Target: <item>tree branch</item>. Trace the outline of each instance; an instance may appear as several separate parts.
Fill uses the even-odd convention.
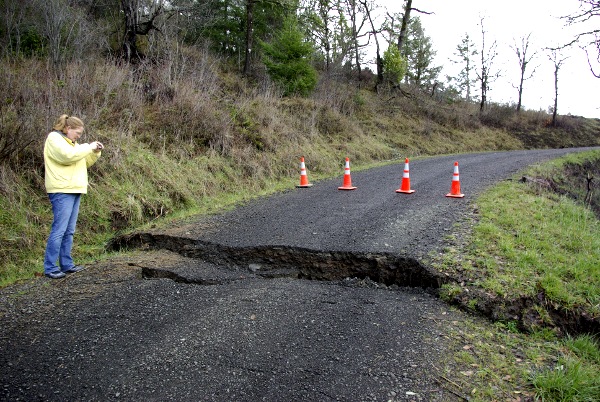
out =
[[[594,76],[596,78],[600,78],[600,73],[596,73],[593,68],[589,57],[589,53],[588,53],[587,49],[583,48],[584,52],[585,51],[589,67],[591,72]]]
[[[434,12],[429,12],[425,11],[415,8],[410,7],[412,8],[409,10],[413,11],[420,12],[418,13],[430,15],[435,14]]]

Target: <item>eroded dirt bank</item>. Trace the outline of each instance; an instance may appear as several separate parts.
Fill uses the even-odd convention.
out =
[[[425,289],[437,289],[450,279],[412,258],[386,253],[370,253],[339,251],[321,251],[284,246],[232,247],[188,238],[148,233],[138,233],[115,239],[108,247],[112,250],[119,250],[125,248],[135,248],[151,250],[165,249],[182,255],[186,257],[198,259],[225,267],[230,270],[245,269],[263,277],[287,277],[303,279],[334,281],[346,278],[367,278],[387,286],[394,285],[405,287],[417,287]],[[147,266],[144,272],[147,277],[169,277],[159,266],[154,270]],[[175,274],[172,279],[185,282],[191,281]]]

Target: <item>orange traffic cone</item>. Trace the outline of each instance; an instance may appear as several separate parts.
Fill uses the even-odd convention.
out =
[[[460,185],[458,161],[454,163],[454,168],[452,181],[451,186],[451,192],[447,194],[446,193],[446,197],[461,198],[465,196],[461,192]]]
[[[340,190],[353,190],[357,188],[358,187],[352,186],[350,171],[350,166],[349,159],[350,158],[346,157],[345,162],[345,166],[344,177],[343,186],[337,188]]]
[[[307,176],[305,165],[304,157],[300,157],[300,184],[295,187],[300,188],[305,188],[312,187],[312,184],[309,183]]]
[[[395,192],[400,193],[405,193],[410,194],[415,192],[415,190],[411,190],[410,188],[409,167],[409,160],[407,157],[405,160],[405,164],[401,183],[401,187]]]

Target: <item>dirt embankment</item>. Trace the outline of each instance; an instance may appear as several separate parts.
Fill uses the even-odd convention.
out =
[[[529,331],[546,327],[552,329],[559,334],[600,334],[600,317],[583,307],[569,309],[551,300],[541,287],[535,296],[525,296],[512,299],[506,299],[497,297],[480,289],[470,288],[454,294],[449,298],[450,302],[465,310],[481,314],[495,321],[516,321],[520,329],[524,331]],[[590,208],[600,220],[600,160],[589,160],[580,164],[570,163],[566,164],[562,173],[549,178],[524,176],[521,180],[541,190],[565,196]],[[452,278],[457,283],[466,282],[467,278],[456,277]]]
[[[562,180],[554,181],[550,181],[550,188],[557,193],[565,195],[578,201],[583,203],[591,208],[600,220],[600,160],[595,161],[587,161],[580,165],[576,164],[568,164],[565,170],[565,174]]]

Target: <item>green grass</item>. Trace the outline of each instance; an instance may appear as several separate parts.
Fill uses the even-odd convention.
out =
[[[593,401],[599,400],[600,368],[599,354],[600,350],[597,339],[587,335],[574,338],[558,339],[553,332],[544,330],[526,334],[518,332],[505,323],[492,324],[477,317],[470,317],[460,321],[453,321],[445,324],[447,334],[453,341],[454,352],[449,354],[438,371],[441,384],[460,397],[473,401],[500,401],[533,400],[550,402]]]
[[[477,199],[474,229],[469,239],[469,245],[463,248],[447,247],[446,252],[437,260],[440,269],[460,274],[467,278],[469,285],[483,289],[501,298],[514,299],[521,297],[533,297],[542,292],[549,300],[566,309],[582,308],[594,315],[600,314],[600,266],[600,222],[592,210],[584,205],[582,199],[576,200],[541,189],[535,184],[521,182],[516,180],[504,182],[488,190]],[[571,156],[530,169],[525,175],[539,177],[563,177],[561,170],[565,166],[592,160],[600,161],[600,153],[596,151],[581,155]]]
[[[600,347],[597,340],[588,335],[572,339],[567,339],[564,343],[565,351],[554,367],[542,371],[532,376],[532,382],[535,389],[536,397],[543,401],[559,401],[563,402],[594,401],[600,400]]]
[[[470,222],[474,228],[461,239],[457,234],[446,240],[451,244],[435,261],[435,266],[448,273],[461,276],[467,282],[446,285],[441,293],[449,300],[458,295],[465,295],[465,287],[481,289],[496,296],[497,304],[524,296],[534,297],[542,291],[558,309],[569,312],[576,309],[597,317],[600,313],[600,221],[583,202],[581,194],[573,191],[575,198],[557,195],[544,187],[514,180],[496,185],[476,200],[476,213]],[[530,333],[519,333],[515,321],[497,322],[492,326],[473,319],[448,328],[451,338],[457,342],[456,351],[445,364],[445,374],[462,394],[472,400],[514,400],[518,397],[547,401],[600,401],[600,350],[597,338],[587,335],[560,339],[552,327],[532,327]],[[551,180],[564,186],[576,185],[569,175],[582,173],[573,166],[599,166],[600,151],[571,155],[529,169],[524,175]],[[541,317],[548,316],[544,304],[533,307]],[[464,307],[474,309],[478,299],[472,299]]]
[[[570,309],[579,306],[586,306],[599,313],[600,295],[600,271],[598,262],[600,258],[600,223],[591,211],[567,198],[551,196],[545,197],[532,194],[527,184],[503,183],[483,195],[478,201],[481,212],[479,224],[476,228],[470,253],[480,279],[475,280],[477,285],[502,296],[515,297],[522,295],[534,296],[541,289],[552,300]]]
[[[552,334],[551,341],[541,337],[534,337],[519,333],[501,323],[493,325],[479,317],[468,317],[463,320],[450,322],[446,326],[446,332],[453,342],[454,353],[449,353],[440,371],[444,386],[467,401],[482,401],[519,400],[516,398],[532,398],[535,392],[529,381],[533,372],[542,370],[553,361],[553,356],[560,352],[555,338]]]

